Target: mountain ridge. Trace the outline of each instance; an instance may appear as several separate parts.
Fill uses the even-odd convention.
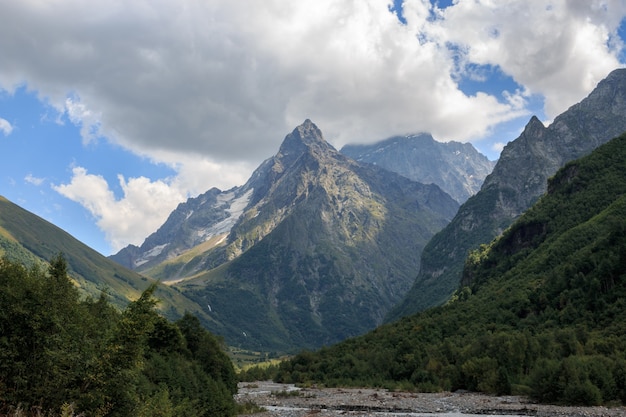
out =
[[[429,242],[422,255],[422,259],[415,283],[405,298],[389,315],[386,320],[391,321],[444,302],[459,288],[464,259],[470,251],[498,236],[525,210],[531,206],[547,190],[547,179],[568,161],[588,154],[600,144],[604,143],[626,131],[626,69],[619,69],[612,72],[584,99],[557,117],[551,125],[546,128],[534,115],[520,136],[506,145],[493,171],[485,180],[479,192],[462,205],[453,220]]]
[[[474,194],[478,192],[485,178],[493,169],[495,162],[490,160],[475,149],[470,143],[448,142],[437,142],[430,134],[421,133],[412,135],[400,136],[394,136],[370,145],[346,145],[341,149],[341,153],[361,162],[371,163],[400,174],[415,181],[427,184],[435,183],[461,204]]]

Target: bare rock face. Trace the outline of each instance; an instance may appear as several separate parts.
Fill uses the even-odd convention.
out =
[[[424,250],[418,276],[406,299],[391,312],[386,320],[392,320],[444,302],[460,285],[463,266],[467,253],[481,244],[489,242],[497,236],[546,192],[548,178],[566,163],[590,153],[593,149],[626,131],[626,69],[618,69],[609,74],[592,92],[589,96],[557,117],[551,125],[546,127],[535,117],[531,118],[523,133],[505,147],[493,171],[486,179],[479,192],[462,205],[452,222],[432,239]]]
[[[469,143],[449,142],[436,142],[430,134],[422,133],[421,134],[393,137],[371,145],[345,145],[340,152],[360,162],[374,164],[424,184],[434,183],[448,193],[460,204],[464,203],[467,199],[478,192],[484,180],[494,168],[495,163],[479,152]]]

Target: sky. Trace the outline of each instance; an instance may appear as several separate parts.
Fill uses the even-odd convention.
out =
[[[177,205],[214,187],[224,190],[244,184],[258,164],[276,153],[284,137],[308,117],[321,129],[326,140],[338,149],[348,143],[373,143],[391,136],[427,132],[440,141],[469,142],[494,161],[505,144],[515,139],[533,114],[546,123],[582,99],[614,69],[626,66],[626,2],[622,0],[394,0],[238,0],[109,0],[103,3],[86,0],[0,0],[0,195],[55,224],[104,255],[112,254],[129,244],[139,245],[161,226]]]

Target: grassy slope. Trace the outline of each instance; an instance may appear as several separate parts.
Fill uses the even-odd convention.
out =
[[[108,293],[114,305],[123,306],[130,300],[137,299],[141,293],[153,280],[129,270],[108,259],[79,241],[63,230],[14,204],[0,195],[0,253],[11,258],[30,264],[39,261],[44,262],[61,253],[66,257],[71,277],[85,294],[97,297],[103,289]],[[176,290],[161,285],[156,297],[162,301],[158,307],[170,317],[178,317],[187,310],[207,320],[206,315],[198,305],[190,301]]]

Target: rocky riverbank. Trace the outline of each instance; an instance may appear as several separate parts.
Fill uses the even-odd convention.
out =
[[[464,417],[480,415],[503,416],[571,417],[626,417],[626,407],[564,407],[531,403],[525,397],[509,396],[498,397],[472,393],[422,393],[392,392],[381,389],[304,388],[300,389],[292,385],[264,382],[240,383],[237,401],[243,403],[249,402],[264,407],[267,411],[252,415],[256,417],[345,417],[368,416],[391,417],[414,417],[434,415],[444,417]]]

